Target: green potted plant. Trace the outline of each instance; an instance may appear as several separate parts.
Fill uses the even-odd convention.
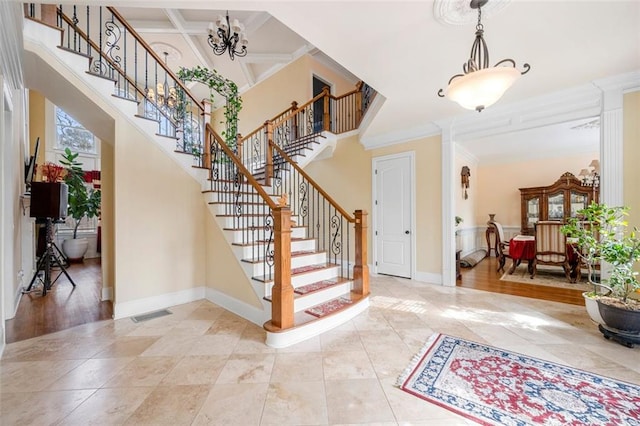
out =
[[[626,333],[637,333],[640,339],[640,301],[634,298],[640,288],[640,284],[633,266],[640,258],[640,239],[637,235],[637,228],[628,233],[626,217],[628,213],[628,207],[610,207],[604,204],[593,203],[586,208],[579,211],[577,218],[570,218],[567,224],[562,227],[562,231],[571,243],[582,264],[587,265],[589,282],[593,287],[593,291],[584,294],[587,305],[592,301],[596,302],[601,319],[596,321],[603,323],[608,327]],[[594,271],[597,264],[608,273],[608,277],[597,282],[594,278]]]
[[[85,238],[78,238],[78,230],[80,223],[83,218],[92,218],[99,215],[101,200],[101,191],[88,188],[85,182],[81,163],[77,161],[78,153],[74,153],[67,147],[60,163],[64,166],[65,170],[64,181],[67,185],[68,189],[68,216],[73,220],[73,233],[72,239],[64,240],[62,246],[64,251],[70,261],[81,261],[88,248],[88,240]]]

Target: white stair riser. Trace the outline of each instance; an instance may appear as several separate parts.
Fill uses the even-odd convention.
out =
[[[326,264],[327,260],[327,252],[319,252],[321,253],[308,254],[291,257],[291,265],[292,269],[305,266],[319,264]]]
[[[219,180],[207,181],[208,188],[215,192],[219,192],[224,193],[229,192],[234,193],[238,191],[246,193],[252,193],[257,191],[251,184],[245,183],[240,184],[239,189],[233,181],[229,182],[223,178]],[[271,186],[267,186],[261,185],[265,192],[269,195],[271,195],[273,191]]]
[[[246,204],[240,203],[240,207],[244,213],[253,214],[258,214],[265,215],[269,213],[271,208],[266,204]],[[220,215],[224,215],[235,214],[237,208],[236,204],[231,202],[223,203],[210,204],[214,210],[215,214]]]
[[[238,259],[247,259],[254,255],[254,253],[262,253],[264,249],[265,243],[258,243],[254,246],[240,246],[236,245],[232,246],[232,250]],[[293,240],[291,246],[291,252],[302,251],[309,251],[315,249],[315,240],[306,239],[304,240]]]
[[[326,263],[326,253],[317,253],[313,254],[297,256],[291,258],[291,269],[295,268],[312,265]],[[243,269],[248,264],[247,270],[250,272],[251,276],[261,276],[265,275],[265,271],[273,270],[261,260],[256,263],[243,262]],[[260,251],[256,251],[256,255],[259,255],[262,260],[264,253],[264,248]]]
[[[227,241],[232,243],[245,244],[250,243],[256,240],[265,240],[271,236],[271,232],[268,232],[261,228],[255,230],[249,231],[228,229],[224,229],[225,236],[227,237]],[[292,238],[306,238],[306,228],[298,227],[292,228],[292,232],[291,234]],[[223,229],[224,227],[220,220],[221,218],[217,216],[216,220]]]
[[[222,224],[224,228],[242,228],[249,227],[264,228],[266,221],[267,215],[261,215],[257,213],[249,213],[245,215],[236,216],[231,213],[223,215],[216,215],[218,222]]]
[[[292,277],[291,281],[294,288],[300,287],[305,285],[324,280],[332,279],[337,277],[339,268],[337,267],[328,268],[309,272],[293,276]]]
[[[342,283],[310,294],[297,296],[294,300],[294,312],[299,312],[309,308],[342,296],[348,295],[351,290],[351,286],[352,282],[348,282]]]

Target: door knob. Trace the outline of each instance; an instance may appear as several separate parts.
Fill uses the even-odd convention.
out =
[[[405,234],[409,234],[410,232],[411,231],[407,230],[406,229]]]

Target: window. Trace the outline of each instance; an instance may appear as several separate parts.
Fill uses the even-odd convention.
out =
[[[63,150],[68,147],[73,151],[83,153],[96,154],[96,143],[94,135],[86,129],[72,117],[59,107],[56,107],[56,148]]]

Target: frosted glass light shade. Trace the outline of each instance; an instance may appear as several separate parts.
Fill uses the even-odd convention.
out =
[[[463,108],[480,111],[498,101],[506,91],[518,78],[522,73],[516,69],[511,67],[498,66],[498,67],[487,68],[472,72],[454,79],[449,85],[445,93],[446,97],[460,104]]]

